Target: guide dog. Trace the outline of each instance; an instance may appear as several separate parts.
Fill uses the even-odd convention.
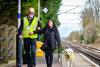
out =
[[[64,54],[66,61],[67,67],[72,67],[74,58],[74,51],[70,48],[68,48],[64,50]]]

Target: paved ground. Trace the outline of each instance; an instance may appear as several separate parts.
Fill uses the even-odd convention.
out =
[[[37,63],[36,67],[47,67],[46,64],[45,57],[37,57]],[[58,63],[58,55],[56,54],[54,54],[54,58],[53,67],[61,67],[61,64]],[[23,65],[23,67],[27,67],[27,65]]]
[[[85,59],[83,59],[85,58],[81,56],[80,53],[75,53],[75,59],[73,61],[72,67],[95,67],[97,66],[93,66],[90,62]],[[61,60],[63,61],[60,63],[58,63],[58,55],[56,54],[54,54],[54,58],[53,67],[68,67],[66,63],[66,60],[63,54],[62,55],[61,59],[62,58]],[[43,57],[37,57],[37,63],[36,67],[47,67],[46,64],[45,58]],[[13,66],[1,66],[0,64],[0,67],[17,67],[15,65]],[[26,63],[25,65],[24,63],[23,67],[27,67]]]

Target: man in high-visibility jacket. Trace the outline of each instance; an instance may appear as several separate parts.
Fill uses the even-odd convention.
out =
[[[35,67],[36,65],[36,40],[38,36],[36,32],[35,33],[38,23],[37,17],[35,17],[34,12],[35,14],[34,8],[30,7],[28,10],[28,15],[25,17],[24,17],[22,22],[21,23],[19,31],[19,37],[21,38],[22,36],[24,43],[24,47],[26,54],[26,62],[28,65],[28,67]]]

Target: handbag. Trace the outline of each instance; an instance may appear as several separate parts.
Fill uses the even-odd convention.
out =
[[[40,49],[43,51],[46,51],[47,48],[45,44],[43,44]]]

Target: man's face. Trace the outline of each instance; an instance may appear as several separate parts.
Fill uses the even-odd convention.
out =
[[[34,13],[33,12],[29,12],[28,14],[29,18],[33,18],[34,17]]]

